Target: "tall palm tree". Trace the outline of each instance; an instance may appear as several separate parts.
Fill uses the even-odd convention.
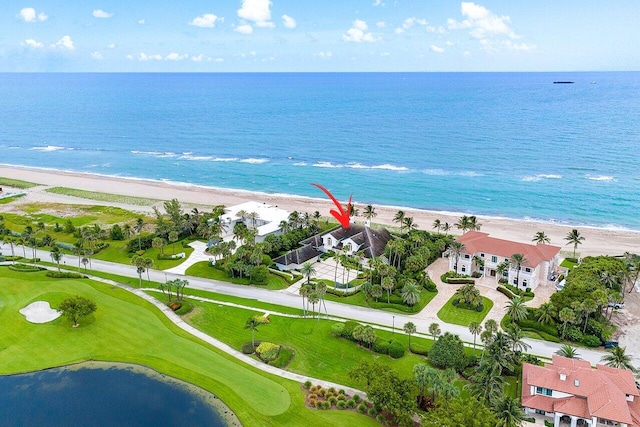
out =
[[[315,306],[320,300],[318,293],[314,290],[308,295],[307,299],[310,304],[312,304],[312,318],[316,314],[315,310]],[[319,312],[318,314],[318,320],[319,318]]]
[[[145,271],[144,264],[145,266],[145,258],[142,257],[137,255],[134,255],[131,259],[131,264],[133,264],[136,268],[136,270],[139,276],[139,287],[142,287],[142,275]]]
[[[583,334],[584,332],[585,334],[588,321],[590,314],[596,312],[597,310],[597,305],[594,300],[590,298],[586,298],[582,303],[581,306],[581,310],[584,316],[585,316],[585,320],[583,330]]]
[[[311,292],[311,285],[309,284],[303,284],[299,289],[299,294],[302,298],[303,313],[303,317],[306,317],[306,313],[307,311],[306,309],[305,300]]]
[[[402,233],[404,225],[405,212],[401,210],[398,210],[393,219],[393,222],[395,222],[399,224],[400,226],[400,232]]]
[[[486,331],[488,331],[492,334],[495,334],[498,330],[498,325],[495,319],[489,319],[487,321],[486,319],[484,326]]]
[[[254,333],[259,330],[258,329],[261,323],[253,316],[247,320],[245,324],[244,329],[248,329],[251,330],[252,334],[252,346],[255,350],[255,346]]]
[[[478,322],[473,321],[469,325],[469,330],[472,334],[474,338],[474,344],[473,342],[474,349],[475,351],[476,345],[476,340],[477,336],[481,334],[482,330],[482,325]]]
[[[503,396],[494,401],[494,412],[498,420],[497,427],[520,427],[524,421],[525,417],[525,414],[520,405],[517,399],[509,396]]]
[[[608,366],[620,369],[626,369],[630,370],[635,373],[637,372],[637,369],[632,365],[631,358],[626,352],[626,347],[613,347],[612,349],[608,350],[608,354],[602,356],[601,361],[604,362]]]
[[[516,287],[519,287],[520,284],[519,279],[520,270],[522,265],[527,263],[528,261],[524,255],[519,253],[516,253],[511,256],[509,260],[510,266],[516,270]]]
[[[507,338],[511,345],[511,350],[514,352],[521,352],[525,351],[531,347],[522,340],[526,337],[525,336],[522,330],[517,325],[513,324],[508,327],[506,334]]]
[[[363,217],[370,221],[378,214],[375,212],[375,208],[370,204],[366,206],[363,212]]]
[[[406,217],[403,219],[403,223],[407,230],[407,232],[409,232],[413,230],[418,228],[417,224],[414,223],[414,218],[412,217]]]
[[[320,282],[321,283],[316,283],[315,287],[315,291],[316,293],[319,297],[319,312],[322,306],[324,306],[325,314],[328,319],[328,314],[326,306],[325,298],[327,287],[326,283]]]
[[[550,238],[546,235],[544,231],[538,231],[532,240],[534,242],[537,244],[549,244],[550,242]]]
[[[568,344],[562,344],[559,349],[554,353],[563,357],[575,359],[579,359],[580,354],[577,351],[577,349]]]
[[[387,291],[388,297],[388,303],[390,303],[390,294],[393,289],[394,291],[395,285],[395,281],[393,277],[387,276],[388,277],[383,277],[381,283],[382,288]]]
[[[568,241],[567,245],[572,244],[574,249],[573,250],[573,259],[574,257],[575,259],[576,255],[577,246],[582,243],[585,239],[580,233],[577,229],[572,229],[567,235],[564,239]]]
[[[410,352],[411,350],[410,342],[411,338],[411,335],[415,333],[417,329],[415,324],[411,322],[407,322],[403,327],[404,332],[408,335],[408,347]]]
[[[448,232],[451,230],[452,226],[447,222],[446,222],[442,225],[442,229],[445,233],[445,235],[448,235]]]
[[[145,223],[142,217],[138,217],[135,224],[134,229],[138,236],[139,250],[141,250],[141,238],[140,234],[142,230],[144,227]]]
[[[468,217],[468,229],[472,231],[475,230],[480,230],[482,225],[483,224],[479,223],[475,215],[473,215]]]
[[[469,222],[469,218],[467,215],[463,215],[458,221],[455,225],[455,227],[461,230],[462,230],[463,235],[468,230],[470,225]]]
[[[149,284],[150,282],[150,269],[153,268],[154,264],[154,263],[153,259],[149,257],[145,257],[143,260],[143,265],[142,265],[145,269],[147,274],[148,280]]]
[[[503,261],[496,266],[496,278],[498,282],[502,279],[504,279],[504,275],[505,271],[508,271],[509,266],[509,262],[507,261]]]
[[[51,250],[50,255],[53,262],[57,263],[58,271],[59,273],[60,271],[60,262],[63,256],[58,246],[56,246]]]
[[[408,279],[404,285],[401,292],[401,296],[404,303],[411,307],[420,301],[420,291],[419,287],[416,282],[412,279]]]
[[[430,335],[432,335],[434,342],[436,341],[437,337],[441,334],[441,330],[438,323],[435,322],[431,324],[430,325],[428,329]]]
[[[247,214],[247,218],[251,220],[252,226],[252,228],[256,229],[256,220],[260,218],[260,216],[258,213],[254,212],[251,212]]]
[[[435,219],[433,223],[433,228],[439,233],[442,226],[443,225],[440,219]]]
[[[313,265],[309,262],[305,262],[302,266],[300,270],[303,275],[303,276],[307,278],[307,284],[311,284],[310,283],[311,276],[316,274],[316,270]]]
[[[506,313],[516,323],[527,318],[528,312],[524,301],[521,296],[517,296],[508,302],[507,306],[505,306]]]
[[[570,308],[566,307],[561,310],[560,311],[558,315],[559,319],[563,324],[562,331],[562,337],[564,337],[566,330],[566,328],[567,324],[575,322],[576,316],[575,312]]]
[[[445,253],[450,257],[454,257],[455,262],[454,263],[454,270],[457,274],[457,268],[459,259],[462,253],[464,252],[465,248],[464,244],[458,241],[454,241],[450,243],[449,247]]]
[[[538,308],[537,313],[537,318],[538,322],[543,325],[551,323],[553,320],[553,316],[555,312],[555,308],[551,302],[545,302]]]

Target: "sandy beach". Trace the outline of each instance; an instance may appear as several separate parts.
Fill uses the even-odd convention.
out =
[[[0,166],[0,176],[42,184],[27,191],[27,195],[12,203],[0,206],[0,212],[19,208],[19,204],[35,202],[102,205],[114,205],[135,211],[150,213],[153,207],[100,202],[45,192],[46,188],[57,186],[100,192],[165,200],[175,198],[184,204],[206,207],[221,204],[229,206],[252,200],[275,205],[290,211],[295,210],[312,213],[317,210],[326,217],[333,206],[330,200],[326,199],[256,193],[240,190],[226,190],[186,184],[137,179],[133,179],[12,166]],[[567,246],[564,238],[572,228],[578,228],[585,241],[577,248],[580,256],[605,254],[612,255],[620,255],[627,251],[636,253],[640,252],[640,232],[580,226],[561,225],[550,223],[486,217],[478,215],[479,221],[482,225],[481,231],[486,232],[495,237],[529,243],[536,232],[543,231],[549,236],[553,245],[561,246],[564,253],[571,254],[573,246]],[[447,222],[452,225],[458,221],[460,215],[433,211],[404,208],[406,216],[411,216],[420,229],[432,231],[434,219],[439,219],[442,223]],[[395,207],[374,205],[377,215],[372,222],[396,227],[392,220],[399,208]],[[451,233],[459,234],[459,230],[452,228]],[[364,207],[356,203],[356,207],[362,211]],[[356,217],[355,221],[364,221],[363,217]],[[5,192],[10,189],[5,186]]]

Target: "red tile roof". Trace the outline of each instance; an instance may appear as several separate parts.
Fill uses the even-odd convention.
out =
[[[524,406],[549,412],[559,412],[584,418],[597,417],[628,424],[630,426],[640,426],[640,393],[635,385],[632,371],[599,365],[592,369],[589,362],[554,355],[551,364],[546,364],[542,366],[523,364],[523,386],[522,402]],[[572,396],[560,398],[541,395],[531,395],[530,386],[541,387]],[[634,402],[626,401],[626,395],[634,395]],[[564,381],[560,377],[560,373],[567,375]]]
[[[476,231],[470,231],[455,240],[464,244],[465,249],[464,253],[474,254],[481,253],[497,255],[508,259],[514,254],[519,253],[525,256],[527,262],[523,265],[535,268],[543,261],[549,261],[559,252],[561,248],[556,246],[540,244],[534,245],[516,242],[490,237],[489,234]]]

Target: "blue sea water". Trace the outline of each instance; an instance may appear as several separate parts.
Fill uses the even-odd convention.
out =
[[[318,181],[344,201],[351,195],[358,202],[597,226],[640,229],[640,73],[350,73],[234,74],[0,74],[0,163],[199,184],[216,187],[319,197],[324,196],[309,183]],[[558,80],[571,80],[574,84],[552,84]]]

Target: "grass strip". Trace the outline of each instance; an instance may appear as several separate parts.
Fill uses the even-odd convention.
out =
[[[4,177],[0,177],[0,186],[5,186],[22,189],[26,189],[41,185],[41,184],[20,180],[9,178]]]
[[[45,190],[46,192],[76,197],[80,198],[100,201],[104,202],[119,203],[140,206],[150,206],[162,201],[158,199],[156,199],[132,196],[128,196],[109,193],[96,192],[70,188],[66,187],[53,187]]]

